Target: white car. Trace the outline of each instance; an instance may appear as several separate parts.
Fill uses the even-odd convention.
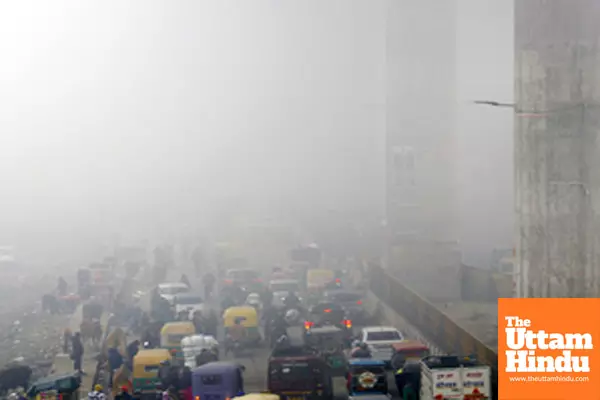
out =
[[[361,328],[360,341],[368,345],[373,359],[377,359],[389,363],[394,353],[392,345],[404,341],[404,336],[399,330],[393,327],[385,326],[374,326],[370,327]]]
[[[173,304],[176,294],[186,293],[190,291],[189,287],[183,283],[178,282],[176,283],[162,283],[158,285],[158,293],[172,304]]]

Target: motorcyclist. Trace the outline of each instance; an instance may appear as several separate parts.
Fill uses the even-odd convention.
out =
[[[196,367],[201,366],[210,362],[213,362],[218,361],[218,357],[215,353],[215,352],[209,349],[202,349],[200,353],[195,357]]]
[[[286,311],[284,318],[285,322],[287,326],[291,326],[295,325],[299,322],[300,316],[300,312],[296,309],[291,309]]]
[[[371,358],[371,353],[367,344],[365,343],[358,343],[358,345],[356,346],[352,346],[354,347],[352,351],[351,352],[351,357],[354,358]]]
[[[262,303],[260,299],[260,295],[256,293],[250,293],[247,297],[245,303],[250,306],[254,307],[257,311],[261,311],[262,309]]]
[[[241,324],[242,320],[238,318],[234,320],[234,325],[229,328],[227,336],[226,354],[230,351],[232,351],[236,344],[240,344],[246,336],[246,328]]]
[[[274,345],[279,338],[285,335],[289,326],[284,316],[278,314],[274,316],[274,317],[270,325],[270,335],[271,344]]]
[[[294,291],[289,291],[283,301],[286,308],[286,309],[299,308],[301,303],[299,298],[297,296]]]

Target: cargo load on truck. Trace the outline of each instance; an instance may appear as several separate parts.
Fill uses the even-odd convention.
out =
[[[421,360],[421,373],[420,400],[443,400],[450,399],[471,400],[480,399],[491,400],[491,369],[489,365],[485,365],[470,357],[448,356],[430,356]]]

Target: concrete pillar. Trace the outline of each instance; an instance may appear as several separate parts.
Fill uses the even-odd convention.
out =
[[[600,3],[594,0],[515,1],[515,86],[516,104],[515,133],[515,198],[517,218],[517,244],[516,249],[517,293],[518,297],[589,297],[598,295],[597,286],[597,209],[594,200],[598,199],[597,146],[595,142],[598,128],[597,87],[599,62],[597,52],[600,29],[596,21],[600,15]]]

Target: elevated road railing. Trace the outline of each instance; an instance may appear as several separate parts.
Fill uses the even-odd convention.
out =
[[[429,301],[406,286],[398,279],[392,276],[379,265],[369,265],[369,282],[371,292],[383,303],[417,329],[429,341],[435,344],[448,354],[467,355],[475,355],[479,361],[492,366],[492,378],[493,392],[497,394],[497,371],[498,359],[496,351],[488,346],[461,327],[446,314]]]

